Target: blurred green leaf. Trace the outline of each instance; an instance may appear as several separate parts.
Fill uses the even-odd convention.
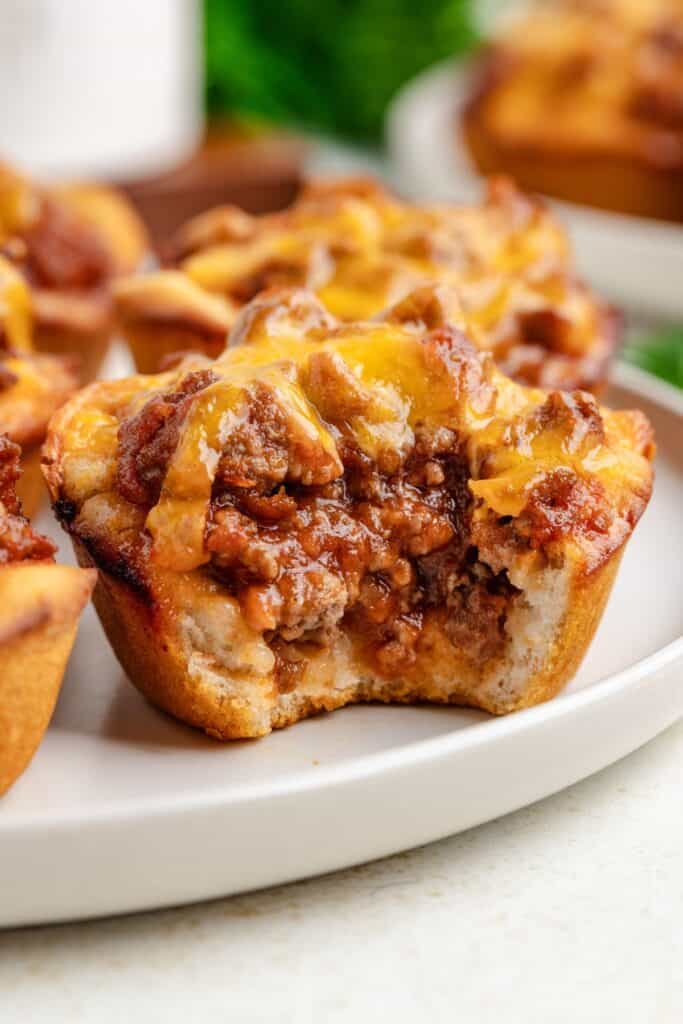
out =
[[[316,0],[261,0],[249,3],[244,0],[205,0],[206,98],[210,113],[265,118],[280,122],[296,123],[325,132],[367,140],[380,139],[385,108],[400,86],[428,65],[470,47],[476,39],[471,0]]]
[[[623,352],[623,357],[630,362],[676,386],[683,388],[683,327],[669,327],[650,334],[638,334],[628,343]]]

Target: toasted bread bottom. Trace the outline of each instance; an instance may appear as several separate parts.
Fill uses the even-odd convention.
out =
[[[180,580],[167,579],[148,593],[101,569],[93,600],[112,647],[130,679],[151,702],[177,718],[222,740],[260,736],[309,716],[356,702],[438,703],[478,707],[494,714],[504,714],[553,698],[574,674],[590,643],[599,622],[619,564],[619,552],[592,574],[571,578],[560,569],[509,618],[510,643],[501,662],[477,673],[438,628],[427,632],[416,665],[389,679],[365,664],[342,627],[336,643],[308,656],[305,673],[295,688],[280,692],[266,643],[247,629],[239,612],[232,612],[222,631],[206,631],[201,593],[182,592]],[[73,543],[81,566],[94,565],[90,554],[77,539]],[[227,608],[232,600],[226,595],[223,602]]]

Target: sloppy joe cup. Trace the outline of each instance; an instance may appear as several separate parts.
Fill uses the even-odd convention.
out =
[[[147,250],[147,238],[144,226],[126,199],[113,189],[88,183],[65,184],[54,187],[41,187],[11,168],[0,166],[0,240],[3,255],[23,276],[30,288],[33,319],[33,344],[37,350],[59,356],[76,355],[80,363],[79,380],[84,384],[95,377],[108,349],[114,329],[112,290],[114,280],[121,274],[130,274],[142,264]]]
[[[96,383],[81,391],[52,418],[44,451],[44,469],[56,513],[72,540],[80,565],[99,569],[93,603],[127,676],[156,706],[220,739],[258,737],[308,716],[359,701],[461,703],[502,715],[550,698],[572,677],[596,629],[624,548],[651,495],[652,428],[639,412],[601,409],[592,395],[524,387],[503,376],[491,358],[471,344],[456,293],[424,285],[370,321],[343,323],[332,316],[315,294],[297,288],[263,292],[242,311],[218,360],[195,354],[164,373]]]
[[[279,213],[253,217],[233,207],[218,207],[186,223],[167,248],[167,270],[117,282],[115,299],[120,326],[141,372],[154,372],[172,350],[193,350],[215,358],[240,310],[261,291],[273,287],[306,287],[315,292],[328,312],[345,323],[371,319],[419,287],[437,284],[458,290],[472,339],[480,349],[490,352],[503,372],[523,384],[566,390],[583,389],[599,394],[605,385],[609,363],[619,339],[620,319],[575,274],[567,233],[541,201],[522,194],[506,179],[492,179],[482,200],[474,205],[414,204],[401,201],[371,179],[310,182],[292,206]]]

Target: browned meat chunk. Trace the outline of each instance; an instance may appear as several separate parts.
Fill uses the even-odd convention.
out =
[[[20,475],[20,449],[4,435],[0,435],[0,565],[24,560],[52,558],[56,549],[49,539],[33,531],[29,521],[22,515],[20,504],[16,496],[15,489],[16,482]]]

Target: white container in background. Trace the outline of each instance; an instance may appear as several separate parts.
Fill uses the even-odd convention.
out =
[[[200,136],[202,127],[201,17],[199,0],[0,0],[0,157],[17,163],[38,174],[62,176],[82,175],[112,179],[135,178],[162,171],[191,153]]]

